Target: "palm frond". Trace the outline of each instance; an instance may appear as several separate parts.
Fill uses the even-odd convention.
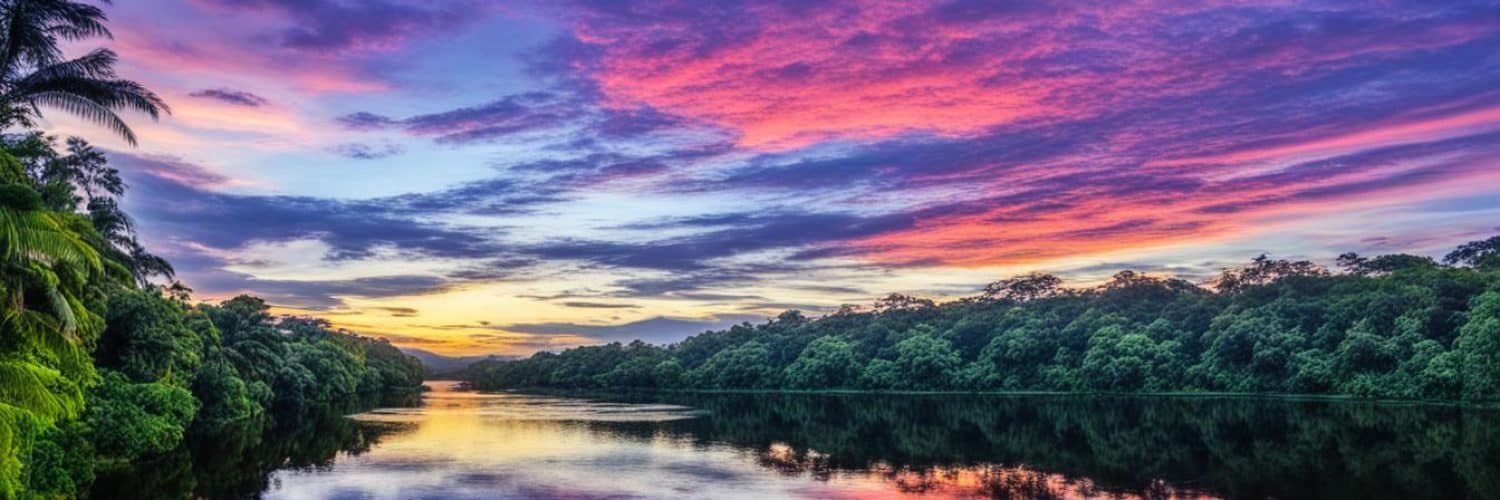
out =
[[[164,113],[170,113],[170,109],[164,100],[137,82],[115,78],[113,67],[118,58],[112,50],[97,49],[81,57],[65,61],[49,61],[44,64],[37,64],[32,72],[21,78],[7,78],[11,68],[0,66],[0,78],[10,80],[0,96],[0,109],[5,110],[3,123],[25,122],[28,115],[40,115],[40,107],[52,107],[74,114],[114,132],[133,146],[137,143],[134,133],[116,113],[119,109],[143,113],[156,120]],[[0,64],[4,63],[5,54],[0,54]]]
[[[0,399],[11,405],[30,411],[48,421],[75,418],[80,414],[83,408],[83,394],[81,388],[74,382],[68,379],[58,370],[20,359],[0,359],[0,380],[5,381],[0,386]]]
[[[48,32],[68,40],[77,40],[96,37],[112,38],[112,34],[104,23],[108,19],[101,8],[93,5],[69,1],[45,0],[35,3],[46,4],[48,14],[53,23],[48,28]]]
[[[129,144],[133,146],[137,145],[138,141],[132,129],[109,107],[77,93],[57,90],[49,90],[30,94],[24,97],[25,101],[39,105],[56,108],[77,116],[109,130],[119,136]]]
[[[116,76],[112,67],[118,60],[117,56],[111,49],[96,49],[81,57],[40,67],[27,76],[16,81],[15,86],[26,86],[32,82],[50,80],[61,78],[79,78],[112,79]]]
[[[0,234],[6,237],[0,244],[0,260],[11,262],[23,260],[38,261],[50,266],[59,263],[70,264],[90,273],[96,273],[103,269],[98,253],[75,233],[66,230],[53,214],[39,211],[22,211],[0,206]]]

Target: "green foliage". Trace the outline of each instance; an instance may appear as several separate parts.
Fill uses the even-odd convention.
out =
[[[669,358],[659,362],[652,368],[652,375],[658,387],[667,388],[674,388],[682,385],[685,371],[681,363],[674,359]]]
[[[95,373],[85,351],[101,331],[103,321],[96,311],[101,310],[104,294],[119,284],[108,279],[98,251],[87,243],[90,227],[76,214],[51,211],[39,204],[30,180],[14,157],[0,150],[0,186],[4,186],[4,202],[0,204],[0,493],[21,491],[24,486],[21,456],[32,456],[39,437],[56,423],[79,417],[84,407],[84,388],[94,381]]]
[[[201,408],[196,418],[197,425],[211,431],[216,430],[233,423],[246,421],[262,414],[264,410],[250,387],[240,376],[228,362],[222,359],[215,359],[205,364],[197,373],[192,383],[191,390],[201,403]]]
[[[1491,290],[1474,299],[1468,320],[1460,330],[1454,349],[1460,357],[1460,376],[1463,398],[1473,400],[1488,400],[1500,398],[1500,290]]]
[[[262,409],[294,410],[311,404],[336,400],[357,394],[393,390],[415,390],[420,384],[423,372],[419,362],[382,340],[372,339],[332,330],[325,321],[303,318],[273,318],[264,300],[247,296],[239,296],[215,305],[199,305],[194,310],[204,315],[213,326],[204,328],[205,344],[212,362],[232,366],[233,377],[227,368],[215,365],[214,371],[194,382],[201,399],[213,401],[214,413],[224,419],[240,418],[255,411],[245,412],[242,397],[254,399]],[[224,394],[208,394],[212,390],[230,390]]]
[[[769,387],[776,383],[776,372],[770,362],[771,354],[769,349],[764,343],[753,340],[716,353],[703,364],[689,373],[689,379],[695,381],[697,386],[717,388],[756,388]]]
[[[1089,340],[1089,347],[1083,359],[1080,371],[1082,387],[1086,389],[1102,391],[1127,392],[1146,390],[1156,391],[1170,389],[1170,381],[1179,379],[1183,365],[1176,342],[1168,340],[1158,342],[1144,333],[1128,332],[1120,325],[1111,325],[1096,332]]]
[[[893,361],[876,358],[866,364],[859,376],[859,387],[865,389],[885,390],[901,386],[900,369]]]
[[[414,391],[423,377],[419,363],[387,343],[330,330],[326,323],[294,318],[279,321],[293,333],[284,336],[261,300],[243,296],[217,306],[187,306],[188,289],[179,283],[159,289],[149,279],[173,277],[170,263],[146,251],[136,239],[131,218],[119,207],[126,186],[103,152],[74,136],[60,149],[55,139],[38,131],[0,137],[0,497],[76,497],[91,483],[96,459],[112,464],[166,454],[179,446],[195,421],[204,433],[249,426],[274,405],[300,409],[309,401],[326,401],[394,389]],[[30,127],[44,106],[63,110],[105,127],[134,144],[135,136],[115,112],[128,109],[155,117],[167,108],[149,89],[114,76],[115,53],[100,48],[74,60],[63,58],[62,43],[109,35],[100,7],[68,0],[3,1],[6,47],[0,66],[0,128]],[[102,381],[94,366],[105,368]]]
[[[746,324],[693,336],[671,346],[594,346],[540,354],[520,361],[486,361],[471,366],[461,375],[480,389],[545,387],[568,388],[654,387],[736,389],[1007,390],[1118,392],[1226,391],[1230,392],[1336,394],[1373,398],[1491,401],[1500,399],[1500,270],[1442,265],[1426,257],[1400,255],[1365,258],[1349,253],[1339,258],[1347,273],[1333,274],[1308,261],[1281,261],[1262,256],[1213,280],[1216,290],[1124,270],[1096,289],[1060,289],[1056,277],[1032,274],[991,284],[975,297],[942,304],[895,293],[866,308],[849,307],[812,321],[793,311],[759,325]],[[1465,244],[1463,256],[1483,255],[1487,242]]]
[[[198,410],[198,403],[187,389],[162,383],[131,383],[122,373],[107,371],[102,382],[91,394],[87,420],[94,433],[93,441],[99,453],[107,458],[127,461],[164,453],[176,447],[181,441]]]
[[[212,431],[190,430],[184,444],[160,456],[98,470],[96,481],[84,497],[118,499],[231,499],[256,498],[273,489],[273,471],[289,468],[298,469],[327,466],[340,454],[359,454],[367,451],[384,436],[405,428],[401,426],[372,424],[348,419],[346,415],[376,406],[401,405],[401,401],[363,397],[312,407],[303,412],[278,415],[274,418],[256,418],[230,423]]]
[[[905,339],[893,345],[896,355],[897,382],[895,388],[908,389],[943,389],[953,385],[955,370],[959,367],[961,360],[958,354],[947,340],[935,338],[929,334],[924,332]]]
[[[110,295],[105,331],[94,355],[98,365],[120,371],[132,380],[165,383],[182,386],[188,385],[201,364],[204,350],[203,334],[189,327],[186,308],[183,304],[163,297],[154,290],[129,290]]]
[[[0,403],[0,498],[15,498],[26,489],[25,474],[29,458],[38,438],[48,427],[45,421],[32,412],[6,403]]]
[[[1444,257],[1445,262],[1451,264],[1462,264],[1478,268],[1493,269],[1500,268],[1500,234],[1489,239],[1465,243]]]
[[[80,140],[68,140],[69,155],[56,155],[49,139],[34,135],[18,144],[29,157],[26,165],[0,150],[0,497],[73,497],[90,486],[97,463],[113,468],[127,462],[164,456],[179,447],[194,429],[208,434],[258,421],[274,409],[293,420],[310,405],[358,398],[391,390],[415,391],[423,376],[419,362],[386,342],[331,330],[326,322],[299,318],[271,318],[263,301],[242,296],[218,305],[188,306],[185,287],[158,288],[145,280],[152,276],[170,276],[170,264],[145,252],[136,241],[128,219],[114,201],[125,189],[102,155]]]
[[[847,340],[834,336],[822,336],[810,342],[795,361],[785,369],[783,379],[789,387],[800,389],[826,387],[839,388],[852,386],[857,380],[860,368],[858,359],[852,343]]]
[[[88,436],[89,428],[84,423],[75,421],[59,427],[51,427],[44,432],[31,450],[27,478],[30,492],[43,497],[68,497],[88,487],[94,478],[95,449]]]
[[[656,375],[656,369],[661,360],[648,356],[634,356],[618,364],[614,368],[600,376],[599,381],[600,385],[611,387],[653,387],[659,384]],[[669,377],[671,374],[663,374]]]

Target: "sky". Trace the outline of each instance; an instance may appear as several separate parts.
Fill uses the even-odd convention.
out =
[[[941,300],[973,294],[987,282],[1029,271],[1048,271],[1085,286],[1127,268],[1199,281],[1259,255],[1330,262],[1339,252],[1439,254],[1500,230],[1500,5],[1482,2],[783,2],[140,0],[106,6],[114,38],[77,43],[76,51],[104,45],[121,54],[120,76],[140,81],[166,98],[173,112],[156,123],[132,115],[141,143],[135,148],[56,112],[48,116],[51,133],[82,136],[107,149],[131,186],[125,202],[147,247],[168,258],[203,301],[254,293],[284,312],[325,317],[338,326],[436,352],[516,354],[639,338],[658,343],[795,308],[814,315],[896,291]]]

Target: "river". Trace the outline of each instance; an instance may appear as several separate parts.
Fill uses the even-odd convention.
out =
[[[1067,396],[651,393],[589,397],[460,391],[450,382],[432,380],[420,406],[384,408],[326,421],[320,429],[280,433],[223,458],[220,444],[202,443],[188,458],[174,486],[142,485],[133,488],[176,488],[206,497],[262,496],[275,499],[550,498],[943,498],[947,497],[1066,498],[1107,496],[1117,498],[1494,498],[1500,490],[1500,412],[1491,409],[1264,398],[1168,398]],[[254,458],[253,465],[235,465],[235,453]],[[130,485],[106,482],[103,487],[117,494]],[[289,433],[298,442],[279,443]]]

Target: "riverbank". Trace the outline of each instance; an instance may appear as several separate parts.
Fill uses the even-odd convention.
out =
[[[661,393],[666,394],[758,394],[781,395],[844,395],[861,396],[882,395],[905,396],[960,396],[1114,398],[1187,399],[1227,399],[1324,402],[1368,403],[1389,406],[1434,406],[1500,410],[1500,401],[1481,402],[1446,400],[1427,400],[1368,398],[1345,395],[1276,393],[1197,392],[1187,391],[1126,393],[1049,391],[996,391],[831,389],[809,390],[783,389],[684,389],[638,388],[598,389],[516,388],[483,391],[472,388],[472,383],[465,388],[476,392],[561,395],[583,397]]]

